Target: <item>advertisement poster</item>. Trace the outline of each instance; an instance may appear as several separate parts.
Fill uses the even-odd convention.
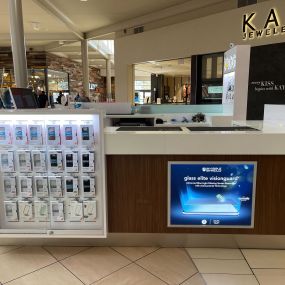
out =
[[[223,104],[233,104],[234,100],[235,84],[235,72],[230,72],[232,73],[225,74],[224,76],[223,85],[224,83],[223,92]]]
[[[254,206],[255,198],[256,162],[169,162],[168,167],[168,227],[207,227],[250,228],[254,226]]]

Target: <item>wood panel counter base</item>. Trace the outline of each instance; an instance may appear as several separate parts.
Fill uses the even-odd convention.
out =
[[[108,215],[109,228],[109,232],[114,233],[190,233],[235,234],[281,235],[285,235],[285,156],[259,155],[107,155],[107,162]],[[255,225],[253,229],[220,229],[186,228],[167,228],[167,167],[168,161],[257,161],[257,172],[255,214]]]

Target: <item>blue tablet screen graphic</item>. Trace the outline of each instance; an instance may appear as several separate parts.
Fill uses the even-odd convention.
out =
[[[256,162],[169,162],[169,185],[168,226],[194,227],[253,227],[255,192],[256,166]]]

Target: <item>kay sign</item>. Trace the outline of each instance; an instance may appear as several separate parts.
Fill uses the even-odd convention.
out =
[[[280,35],[285,35],[285,24],[282,24],[279,16],[278,13],[277,9],[272,8],[269,12],[267,16],[264,20],[264,24],[260,26],[257,26],[255,22],[256,18],[257,17],[258,17],[257,13],[253,12],[249,14],[244,14],[243,17],[242,24],[243,40],[250,40],[255,39]]]

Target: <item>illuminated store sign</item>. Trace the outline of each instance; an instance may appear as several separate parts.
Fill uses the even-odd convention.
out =
[[[169,162],[168,175],[168,226],[173,227],[233,227],[248,228],[253,227],[255,191],[256,162]]]
[[[248,40],[274,36],[280,35],[284,35],[285,33],[285,25],[282,24],[280,18],[279,18],[277,10],[273,8],[274,9],[271,9],[266,19],[265,20],[264,25],[260,27],[261,26],[257,27],[255,23],[255,19],[257,15],[255,12],[250,13],[252,14],[247,14],[243,15],[242,27],[243,35],[243,40]]]

